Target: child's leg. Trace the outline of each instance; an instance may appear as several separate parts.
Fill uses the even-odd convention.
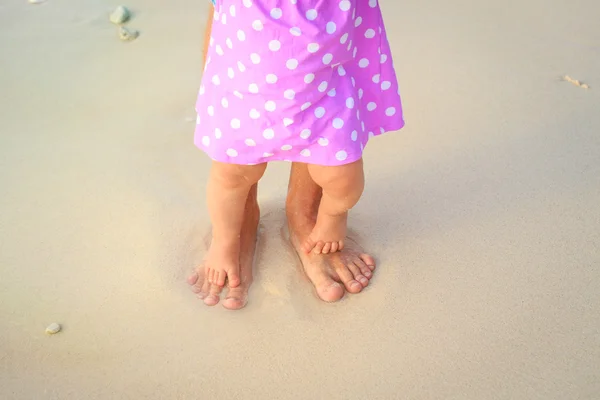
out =
[[[363,193],[364,183],[363,163],[362,159],[352,163],[340,166],[327,166],[309,165],[308,169],[312,179],[324,190],[319,208],[316,225],[309,237],[304,244],[304,249],[307,253],[314,249],[316,253],[321,253],[325,254],[343,249],[346,232],[348,211],[357,203]]]
[[[227,277],[230,287],[235,287],[240,284],[239,269],[240,245],[240,235],[244,214],[244,209],[251,187],[257,183],[264,173],[267,164],[249,166],[243,165],[227,164],[213,161],[210,174],[207,191],[207,202],[212,225],[212,240],[206,262],[206,276],[210,283],[220,286],[224,286]]]

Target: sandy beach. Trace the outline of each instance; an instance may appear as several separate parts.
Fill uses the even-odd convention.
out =
[[[0,5],[0,399],[474,399],[599,399],[600,391],[600,4],[595,0],[411,2],[381,0],[404,100],[406,128],[371,141],[364,154],[368,188],[349,221],[361,244],[378,258],[378,270],[367,290],[331,305],[318,300],[286,238],[284,205],[289,163],[272,163],[258,189],[262,213],[254,282],[246,309],[238,311],[207,307],[190,292],[185,278],[205,255],[209,224],[204,193],[210,160],[193,145],[194,105],[200,81],[202,40],[207,11],[206,1],[132,0],[126,4],[134,14],[128,26],[141,32],[136,41],[121,42],[107,15],[120,3],[104,0],[85,1],[49,0],[41,4],[12,0]],[[60,323],[63,331],[49,336],[44,330],[52,322]],[[567,75],[590,86],[588,90],[560,78]]]

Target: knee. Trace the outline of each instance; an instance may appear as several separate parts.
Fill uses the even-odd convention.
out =
[[[352,163],[340,166],[325,166],[309,165],[309,171],[312,178],[324,191],[343,193],[352,197],[354,195],[360,197],[364,188],[364,175],[363,164],[362,159]]]
[[[231,188],[250,187],[256,184],[262,177],[266,169],[266,164],[250,165],[241,165],[213,162],[211,173],[212,177],[221,185],[225,187]]]

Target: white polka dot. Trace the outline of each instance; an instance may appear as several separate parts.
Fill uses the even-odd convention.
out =
[[[210,116],[214,116],[214,108],[211,104],[211,106],[208,106],[207,111],[208,115]]]
[[[303,139],[308,139],[311,135],[311,130],[309,129],[305,129],[301,131],[300,136]]]
[[[336,23],[332,21],[327,23],[326,28],[327,33],[331,34],[335,33],[335,32],[337,28]]]
[[[214,75],[211,80],[213,84],[218,86],[220,83],[220,77],[219,79],[218,75]]]
[[[282,10],[279,8],[273,8],[270,13],[270,16],[274,19],[280,19],[282,16]]]
[[[236,10],[234,5],[231,5],[230,8],[230,15],[234,17],[236,16]]]
[[[210,145],[210,138],[208,136],[204,136],[203,138],[202,136],[202,144],[207,147]]]
[[[342,151],[338,151],[335,156],[338,161],[343,161],[347,159],[347,155],[348,156],[346,151],[340,150]]]
[[[389,81],[383,81],[381,84],[381,89],[383,90],[387,90],[391,88],[391,82]]]
[[[376,33],[375,30],[371,29],[368,29],[365,33],[365,37],[367,38],[371,38],[375,37]]]
[[[347,42],[349,35],[350,34],[346,33],[340,38],[340,43],[343,44],[345,44]]]
[[[252,53],[250,56],[251,62],[254,64],[259,64],[261,60],[261,57],[256,53]]]
[[[271,84],[275,84],[277,82],[278,78],[275,74],[268,74],[266,77],[266,82]]]
[[[351,109],[353,109],[355,105],[355,103],[354,98],[350,97],[346,99],[346,106]]]
[[[239,129],[241,125],[241,123],[239,119],[235,118],[231,120],[231,127],[234,129]]]
[[[364,90],[363,89],[359,89],[358,91],[358,95],[359,99],[362,99],[364,94]]]
[[[354,78],[355,77],[351,77],[351,82],[354,88],[355,86],[356,88],[356,82]]]
[[[215,48],[215,50],[217,54],[222,56],[224,53],[224,52],[221,46],[219,45],[218,44]]]
[[[276,103],[273,101],[270,100],[265,103],[265,109],[270,112],[271,112],[275,111],[276,107]]]
[[[386,54],[381,54],[380,59],[380,63],[384,63],[387,61],[387,57],[388,58]]]
[[[224,108],[228,108],[229,104],[228,100],[226,98],[222,98],[221,103],[221,104]]]
[[[281,46],[281,43],[277,40],[271,40],[268,45],[269,49],[274,52],[280,50]]]
[[[286,151],[288,151],[292,149],[292,146],[290,145],[283,145],[281,148],[281,150]]]
[[[361,121],[361,128],[362,132],[365,132],[365,125],[364,121]]]
[[[197,113],[196,119],[196,123],[197,125],[201,123],[201,116],[198,114]]]
[[[352,42],[353,44],[352,40],[350,40],[347,47],[347,51],[349,51],[352,47]],[[354,57],[356,56],[355,54]]]
[[[260,117],[260,112],[254,108],[250,110],[249,114],[250,118],[255,119],[261,118]]]
[[[230,149],[232,148],[228,149],[227,148],[226,154],[230,157],[236,157],[238,156],[238,152],[234,149]]]
[[[377,0],[369,0],[369,5],[372,9],[373,8],[377,7]]]
[[[338,68],[338,73],[340,76],[344,76],[346,75],[346,71],[342,65],[341,64]]]
[[[289,1],[293,4],[296,4],[297,2],[297,0],[291,0]]]
[[[275,135],[274,130],[269,128],[263,131],[263,137],[266,139],[273,139]]]
[[[246,145],[252,147],[256,146],[256,142],[252,139],[246,139],[245,142]]]
[[[316,76],[312,73],[308,73],[304,78],[304,82],[308,84],[314,81],[315,77]]]
[[[312,104],[311,102],[307,102],[305,103],[301,106],[301,110],[304,111],[309,108]]]
[[[318,144],[321,146],[327,146],[329,144],[329,140],[326,138],[319,138],[318,140]]]
[[[325,65],[329,65],[332,61],[333,59],[333,55],[330,53],[328,53],[323,56],[322,61]]]
[[[224,12],[221,16],[221,20],[222,24],[226,24],[227,22],[227,16]]]
[[[327,93],[329,97],[335,97],[336,95],[336,89],[334,89],[336,88],[332,89]]]
[[[385,133],[385,129],[382,127],[380,127],[380,134],[384,134]]]
[[[323,81],[318,87],[318,89],[320,92],[324,92],[326,91],[328,86],[328,82],[327,81]]]
[[[380,74],[377,74],[372,77],[372,81],[375,83],[379,83],[380,81]]]
[[[351,139],[352,141],[356,141],[358,137],[358,133],[355,129],[351,134]]]
[[[332,123],[334,128],[339,129],[341,129],[343,127],[344,123],[343,119],[339,118],[335,118]]]
[[[209,40],[209,45],[212,46],[214,45],[214,38],[211,36]]]
[[[232,49],[233,47],[233,43],[231,39],[229,38],[226,39],[226,44],[229,49]]]
[[[263,25],[262,21],[258,20],[254,20],[252,24],[253,29],[257,31],[261,31],[263,29]]]
[[[358,16],[360,17],[356,18],[355,23],[355,27],[357,27],[361,25],[362,23],[362,17]]]
[[[293,70],[297,68],[299,63],[297,59],[288,59],[286,63],[286,67],[291,70]]]
[[[292,27],[291,29],[290,27],[290,33],[294,36],[301,36],[302,33],[300,28],[296,27]]]
[[[356,46],[353,51],[353,58],[356,58],[358,49],[357,48]]]
[[[237,97],[241,99],[243,99],[243,95],[238,91],[237,90],[232,93]]]
[[[233,79],[235,75],[234,72],[233,68],[229,67],[227,73],[228,77],[231,79]]]
[[[376,109],[377,108],[377,104],[374,102],[369,102],[367,105],[367,107],[368,111],[372,111]]]
[[[339,5],[340,9],[343,11],[347,11],[351,8],[351,4],[349,0],[342,0]]]
[[[239,61],[237,63],[238,69],[242,72],[244,72],[246,69],[245,65]]]
[[[245,33],[243,32],[245,31],[239,30],[238,29],[237,36],[238,40],[243,41],[245,41],[246,37]]]
[[[326,110],[323,107],[319,107],[315,109],[314,113],[317,118],[322,118],[325,114]]]
[[[201,85],[199,90],[199,94],[202,95],[205,93],[205,89],[204,85]]]
[[[396,108],[394,107],[391,107],[387,108],[385,112],[387,116],[392,116],[396,114]]]
[[[315,43],[311,43],[307,46],[307,50],[311,53],[314,53],[318,51],[320,47],[319,44]]]
[[[253,83],[249,85],[248,90],[249,92],[255,94],[259,92],[259,90],[258,85]]]
[[[317,10],[313,9],[311,9],[306,12],[306,18],[311,21],[315,20],[317,18],[318,14]]]
[[[366,68],[369,64],[369,60],[366,58],[362,58],[359,62],[359,67],[364,68]]]
[[[293,119],[289,118],[284,118],[283,121],[284,126],[287,127],[293,124],[294,123]]]
[[[304,157],[310,157],[311,153],[309,149],[305,149],[300,152],[300,154]]]
[[[290,89],[289,89],[284,92],[284,98],[291,100],[293,100],[296,94],[294,90]]]
[[[220,139],[222,137],[222,133],[220,129],[219,128],[215,128],[214,134],[216,139]]]
[[[243,3],[245,7],[249,8],[251,7],[253,3],[252,4],[252,0],[243,0]]]
[[[371,131],[369,132],[368,133],[368,137],[370,138],[374,137],[374,133]]]

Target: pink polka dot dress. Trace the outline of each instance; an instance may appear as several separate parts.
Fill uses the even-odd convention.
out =
[[[207,61],[196,105],[197,121],[194,143],[213,159],[220,162],[247,165],[283,160],[328,166],[342,165],[359,160],[370,137],[401,129],[404,123],[397,81],[380,9],[377,0],[217,0]]]

